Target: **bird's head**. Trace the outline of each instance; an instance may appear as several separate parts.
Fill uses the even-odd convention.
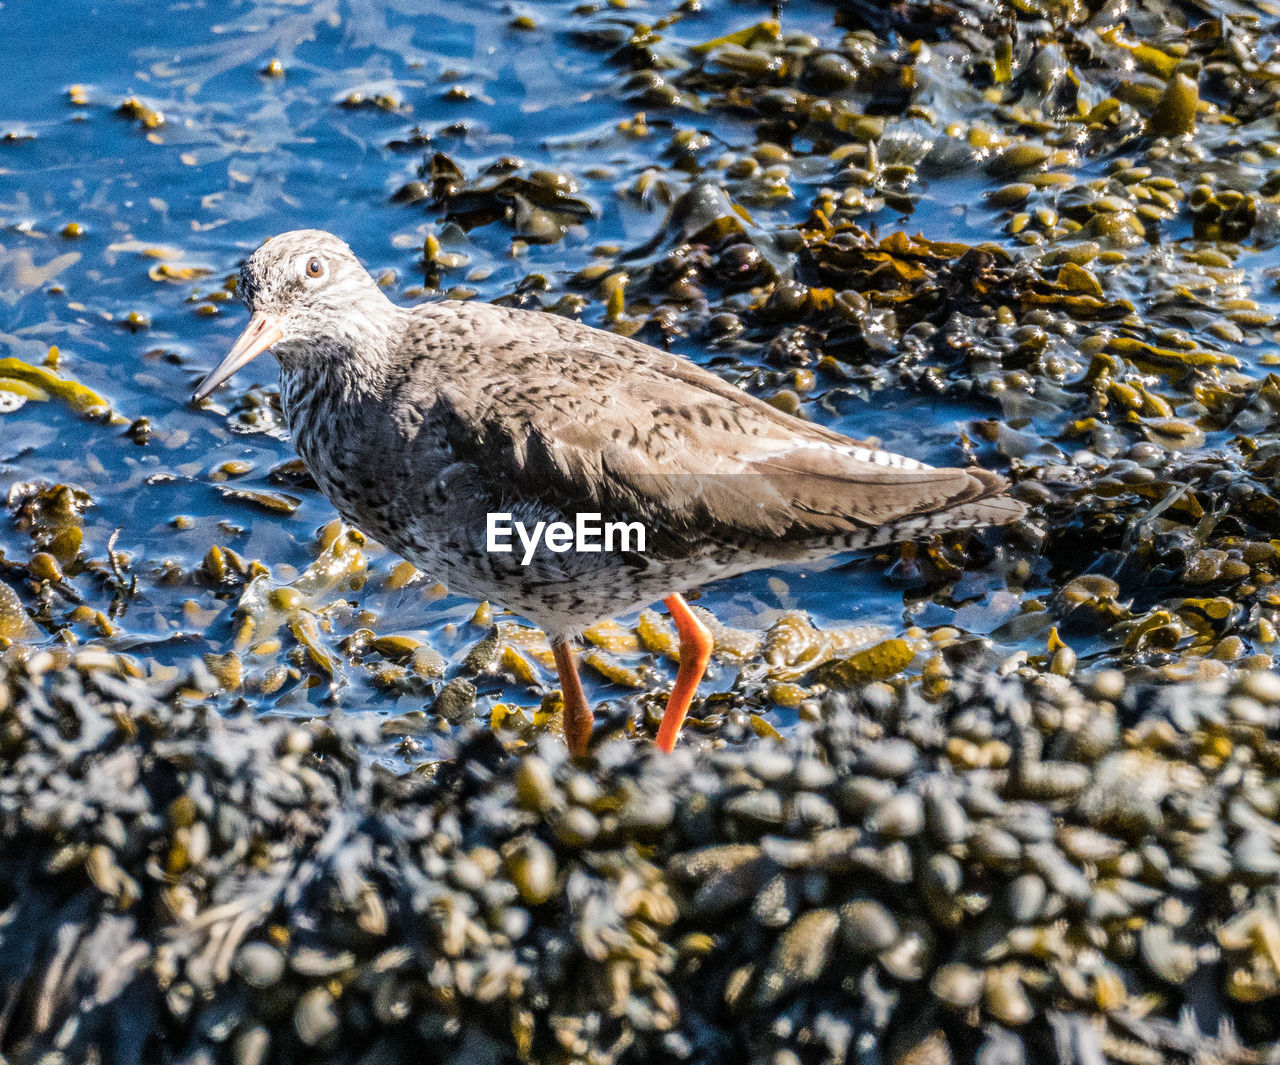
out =
[[[284,367],[371,348],[386,329],[385,320],[394,317],[394,308],[345,242],[323,230],[296,230],[267,239],[244,263],[239,274],[238,292],[251,314],[250,322],[225,358],[200,382],[191,398],[198,403],[263,351],[271,348]]]

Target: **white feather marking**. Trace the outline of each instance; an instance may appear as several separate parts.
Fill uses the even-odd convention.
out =
[[[928,465],[913,459],[887,451],[859,446],[845,446],[822,442],[806,442],[797,446],[774,453],[767,457],[774,457],[799,451],[828,451],[847,456],[856,461],[891,468],[908,470],[929,469]]]

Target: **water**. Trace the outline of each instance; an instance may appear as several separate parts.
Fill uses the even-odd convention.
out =
[[[259,359],[202,411],[187,403],[194,382],[225,353],[247,319],[237,302],[211,302],[244,255],[271,233],[308,226],[340,233],[399,299],[421,298],[421,247],[428,233],[451,235],[431,211],[390,201],[432,152],[444,151],[470,175],[506,156],[572,173],[596,215],[561,241],[512,255],[511,231],[495,223],[452,238],[470,262],[444,279],[494,299],[532,273],[546,274],[554,292],[606,242],[639,247],[660,230],[664,208],[617,195],[655,162],[653,142],[627,137],[616,128],[641,109],[618,94],[619,73],[601,52],[582,46],[574,31],[661,13],[657,8],[582,16],[568,3],[527,4],[537,30],[514,29],[511,4],[494,2],[114,3],[92,6],[57,0],[0,5],[0,135],[0,279],[0,354],[39,364],[56,344],[62,372],[108,398],[121,424],[80,418],[62,402],[31,402],[4,416],[0,455],[8,482],[74,483],[91,493],[82,558],[103,561],[113,532],[139,584],[105,639],[86,623],[69,621],[76,600],[53,594],[48,640],[98,641],[147,663],[176,664],[232,647],[238,591],[211,587],[195,568],[215,543],[263,563],[285,584],[315,560],[318,533],[334,516],[324,498],[272,475],[295,456],[279,425],[267,417],[250,433],[234,415],[251,385],[275,386],[275,363]],[[923,608],[904,605],[904,586],[883,562],[863,561],[815,570],[750,575],[709,588],[702,601],[732,623],[761,627],[781,608],[801,605],[822,622],[871,622],[896,627]],[[369,578],[339,590],[351,606],[332,611],[332,640],[358,626],[423,634],[454,660],[480,633],[465,624],[473,605],[433,595],[425,581],[395,592],[385,586],[396,559],[372,549]],[[934,462],[960,462],[959,431],[987,410],[893,392],[812,405],[812,415],[854,435],[880,435],[889,446]],[[975,179],[961,173],[935,186],[909,226],[941,239],[976,240],[991,237],[988,213],[975,208]],[[761,4],[712,3],[671,31],[691,43],[743,27],[768,15]],[[114,590],[101,564],[69,574],[73,593],[94,610],[107,610]],[[803,218],[819,181],[798,180],[796,200],[753,209],[762,227]],[[832,36],[830,6],[799,2],[787,6],[785,28]],[[225,487],[292,494],[301,504],[287,516],[226,497]],[[322,701],[328,688],[292,684],[255,705],[308,708]],[[358,684],[339,697],[349,705],[420,707],[422,697],[384,697]],[[710,115],[702,125],[725,145],[751,145],[750,127]],[[6,559],[23,563],[33,550],[27,534],[5,522],[0,541]],[[970,616],[990,627],[1017,605],[1005,603],[986,618],[987,589],[971,588]],[[288,637],[249,663],[261,671],[288,659]],[[164,117],[155,127],[118,109],[130,98]],[[151,422],[151,440],[141,447],[123,429],[141,417]],[[219,483],[213,472],[231,460],[249,463],[249,473]],[[939,624],[953,616],[951,607],[932,606],[926,617]],[[356,93],[386,105],[342,106]],[[684,341],[684,352],[704,362],[710,353]],[[70,223],[84,228],[76,239],[59,235]],[[584,317],[599,323],[603,309],[594,303]],[[889,210],[869,223],[899,221]],[[262,73],[275,60],[285,76]],[[173,280],[152,277],[163,263]]]

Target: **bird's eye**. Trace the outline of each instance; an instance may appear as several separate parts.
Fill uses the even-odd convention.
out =
[[[317,257],[312,256],[308,261],[306,265],[305,270],[307,277],[313,279],[319,279],[325,274],[325,268],[323,262]]]

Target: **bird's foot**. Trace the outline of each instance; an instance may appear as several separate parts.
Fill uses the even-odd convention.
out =
[[[714,643],[712,634],[690,609],[681,594],[674,594],[664,601],[676,626],[679,639],[679,670],[658,732],[657,746],[668,754],[673,750],[683,723],[710,658]]]

